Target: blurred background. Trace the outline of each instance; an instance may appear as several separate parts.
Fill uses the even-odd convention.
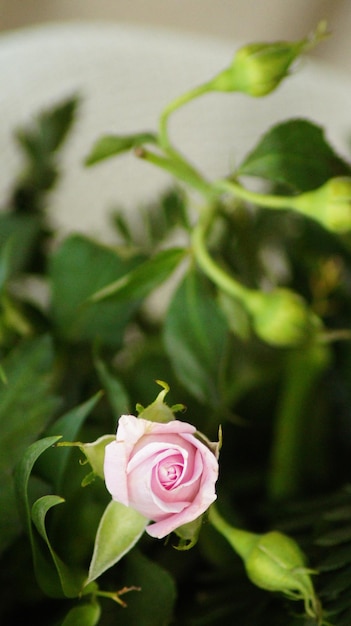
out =
[[[169,182],[164,173],[146,167],[131,155],[87,171],[82,164],[96,138],[105,133],[123,133],[156,128],[159,113],[166,104],[181,93],[210,77],[227,65],[237,47],[252,41],[302,38],[315,29],[319,20],[326,19],[332,34],[312,51],[313,59],[304,59],[301,68],[270,98],[257,100],[238,97],[235,101],[220,94],[199,100],[177,114],[172,122],[172,132],[189,159],[210,176],[226,175],[269,126],[289,117],[308,117],[325,128],[330,139],[345,155],[349,154],[351,127],[348,103],[351,97],[349,32],[351,28],[351,0],[152,0],[0,0],[0,64],[1,86],[0,109],[0,143],[2,158],[2,175],[0,179],[0,206],[6,202],[12,180],[24,166],[12,131],[32,123],[37,113],[77,93],[81,96],[78,119],[71,137],[62,154],[62,177],[50,200],[50,210],[56,227],[105,234],[101,212],[113,210],[117,202],[131,214],[139,204],[154,198]]]
[[[206,0],[0,0],[0,29],[3,31],[50,21],[85,20],[105,20],[113,22],[128,22],[136,24],[161,26],[183,31],[210,35],[223,39],[246,42],[253,39],[290,38],[300,37],[310,30],[321,18],[327,18],[334,36],[324,45],[318,48],[314,54],[325,59],[329,62],[347,70],[351,67],[351,48],[349,44],[349,35],[351,27],[351,0],[296,0],[289,2],[284,0]]]

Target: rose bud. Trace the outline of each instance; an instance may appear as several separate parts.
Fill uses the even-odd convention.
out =
[[[264,292],[252,291],[247,293],[245,304],[247,309],[251,315],[254,329],[258,337],[269,344],[282,347],[287,346],[297,346],[317,335],[318,331],[322,329],[322,324],[320,320],[307,305],[301,296],[294,292],[284,288],[277,288],[269,292]]]
[[[342,233],[351,230],[351,177],[336,177],[327,181],[323,186],[295,197],[292,202],[292,208],[322,224],[327,229],[336,233]]]
[[[211,507],[209,514],[209,521],[228,542],[242,559],[248,576],[252,583],[267,591],[283,593],[292,600],[304,600],[306,614],[313,618],[320,618],[322,609],[315,592],[311,577],[315,572],[306,566],[306,557],[294,539],[278,531],[271,531],[261,535],[233,527],[219,514],[215,507]]]
[[[257,542],[252,548],[245,561],[245,566],[248,576],[253,583],[262,589],[281,592],[290,598],[304,601],[306,613],[312,617],[316,617],[319,609],[311,578],[314,571],[306,567],[306,559],[298,545],[293,539],[278,531],[272,531],[257,537]]]
[[[104,473],[106,486],[113,499],[136,510],[153,522],[146,530],[153,537],[162,538],[182,526],[194,521],[205,512],[216,498],[215,486],[218,476],[218,445],[208,441],[190,424],[175,419],[166,423],[155,422],[131,415],[122,415],[119,420],[116,439],[105,447]]]
[[[299,55],[310,49],[326,36],[326,24],[322,21],[317,27],[316,32],[304,39],[294,42],[279,41],[271,43],[253,43],[240,48],[237,52],[230,66],[219,74],[208,83],[208,88],[217,91],[234,91],[241,92],[254,97],[264,96],[272,92],[288,74],[290,68]]]

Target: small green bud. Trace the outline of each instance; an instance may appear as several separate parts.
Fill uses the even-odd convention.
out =
[[[321,327],[321,321],[308,307],[303,298],[296,293],[284,288],[278,288],[270,292],[251,292],[246,303],[247,308],[252,316],[253,326],[256,333],[262,340],[272,345],[279,346],[296,346],[311,338]]]
[[[293,202],[292,208],[314,219],[319,222],[327,229],[336,233],[342,233],[351,229],[351,177],[336,177],[329,180],[322,186],[317,189],[302,194],[296,197]]]
[[[314,618],[318,612],[318,605],[311,579],[312,570],[306,568],[305,558],[297,543],[291,538],[277,531],[272,531],[258,537],[256,542],[245,561],[245,567],[249,578],[255,585],[268,591],[283,593],[292,599],[304,600],[306,613]]]
[[[271,43],[253,43],[240,48],[237,52],[230,66],[215,77],[209,84],[210,88],[217,91],[238,91],[254,97],[264,96],[272,92],[287,75],[292,65],[299,55],[312,47],[326,35],[326,23],[321,23],[310,37],[294,42],[279,41]]]
[[[185,409],[184,405],[178,404],[170,407],[163,401],[169,390],[168,383],[158,380],[155,382],[164,388],[158,395],[155,401],[145,408],[138,404],[136,408],[138,412],[138,417],[154,422],[166,423],[175,419],[174,413]]]
[[[302,43],[296,44],[290,44],[282,42],[277,42],[273,44],[258,43],[248,45],[238,50],[230,67],[219,74],[211,83],[214,90],[221,91],[238,91],[254,97],[258,97],[266,95],[273,91],[286,76],[291,65],[302,50]]]
[[[306,613],[311,617],[316,618],[320,621],[322,613],[322,609],[315,593],[311,577],[313,571],[307,568],[304,554],[294,540],[278,531],[272,531],[262,535],[235,528],[227,523],[218,512],[213,504],[208,513],[209,521],[223,536],[242,559],[248,576],[252,583],[264,590],[283,593],[291,599],[304,601]]]

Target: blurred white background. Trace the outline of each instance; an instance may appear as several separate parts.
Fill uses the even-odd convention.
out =
[[[166,175],[137,160],[132,154],[87,170],[82,162],[97,137],[107,132],[121,133],[155,129],[159,112],[170,100],[197,84],[208,79],[228,64],[238,45],[256,40],[299,39],[312,31],[321,19],[327,19],[332,36],[317,47],[312,56],[322,61],[304,60],[296,73],[271,96],[260,100],[217,94],[199,100],[176,115],[171,130],[176,142],[190,159],[211,176],[225,176],[271,125],[290,117],[307,117],[325,128],[328,139],[348,157],[351,132],[351,47],[348,40],[351,27],[351,0],[0,0],[0,152],[1,156],[0,205],[8,192],[8,185],[21,166],[18,150],[13,138],[13,129],[28,123],[41,110],[78,91],[82,97],[78,122],[63,153],[63,177],[59,187],[50,199],[50,209],[54,223],[60,228],[84,230],[92,234],[109,229],[102,222],[106,211],[117,205],[125,207],[131,215],[141,203],[154,198],[169,182]]]
[[[315,55],[347,70],[351,69],[351,49],[349,36],[351,29],[351,0],[148,0],[0,0],[0,30],[7,30],[48,21],[87,20],[105,20],[113,22],[128,22],[137,24],[163,26],[182,31],[206,34],[223,39],[248,42],[255,39],[290,38],[298,38],[313,28],[318,20],[327,18],[334,36],[316,51]]]

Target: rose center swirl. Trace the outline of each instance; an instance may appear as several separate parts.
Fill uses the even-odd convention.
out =
[[[180,481],[184,471],[184,458],[180,455],[173,455],[159,462],[157,469],[157,473],[159,482],[167,491],[171,489],[178,485]]]

